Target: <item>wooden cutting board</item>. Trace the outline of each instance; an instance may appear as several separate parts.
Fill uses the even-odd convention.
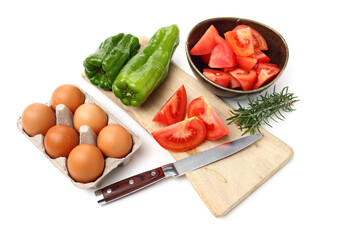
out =
[[[227,158],[186,174],[188,179],[208,208],[214,216],[219,217],[226,214],[248,196],[282,167],[290,160],[293,154],[292,148],[262,128],[264,136],[251,146]],[[156,89],[141,107],[124,106],[119,99],[114,96],[113,92],[99,89],[114,102],[122,108],[150,133],[160,128],[160,124],[152,122],[152,119],[157,112],[164,104],[183,83],[185,86],[189,103],[195,98],[203,95],[223,121],[227,123],[226,119],[232,116],[230,112],[233,108],[229,106],[203,86],[200,82],[185,72],[174,63],[171,63],[169,73],[166,80]],[[199,146],[192,150],[184,152],[170,152],[176,161],[226,142],[240,138],[242,133],[235,124],[227,125],[230,132],[229,134],[215,141],[206,140]],[[81,74],[83,78],[88,81],[85,75]]]

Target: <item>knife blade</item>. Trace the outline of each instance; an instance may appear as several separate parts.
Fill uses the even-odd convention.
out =
[[[188,157],[173,163],[170,163],[154,169],[138,174],[114,183],[96,191],[95,194],[97,201],[100,205],[104,205],[108,203],[124,197],[153,184],[165,178],[172,177],[179,177],[189,172],[205,166],[234,154],[256,142],[256,141],[264,135],[261,133],[253,135],[240,138],[230,142],[225,143],[215,147],[194,155]]]

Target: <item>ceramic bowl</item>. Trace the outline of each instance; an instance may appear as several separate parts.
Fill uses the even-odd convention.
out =
[[[198,80],[199,80],[216,95],[229,98],[241,95],[252,94],[258,93],[268,88],[278,80],[282,74],[287,64],[289,53],[287,44],[281,35],[273,29],[266,25],[252,20],[239,18],[222,17],[220,18],[214,18],[205,20],[197,24],[190,32],[186,42],[185,49],[188,61],[192,71]],[[268,50],[263,52],[271,59],[271,63],[277,64],[277,66],[282,69],[277,76],[269,82],[258,89],[246,91],[242,90],[237,90],[223,87],[214,83],[202,74],[204,68],[209,67],[204,63],[202,62],[199,56],[193,56],[188,53],[192,48],[211,25],[215,26],[221,36],[226,32],[234,29],[238,25],[243,25],[241,24],[250,26],[262,34],[268,45]]]

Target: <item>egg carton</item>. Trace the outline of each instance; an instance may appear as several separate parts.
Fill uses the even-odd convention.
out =
[[[59,169],[66,177],[68,177],[75,186],[82,189],[94,189],[99,187],[101,182],[111,171],[120,166],[126,166],[129,162],[133,154],[137,151],[141,144],[140,138],[113,115],[105,109],[92,97],[80,88],[85,97],[85,103],[95,103],[103,109],[107,115],[108,119],[108,125],[113,124],[117,124],[122,126],[127,129],[131,136],[133,144],[131,152],[123,158],[105,158],[105,166],[104,170],[102,174],[96,181],[87,183],[81,183],[77,182],[71,178],[68,172],[66,164],[67,157],[61,157],[54,159],[52,158],[46,153],[44,145],[44,136],[40,134],[35,136],[31,137],[25,132],[22,126],[22,120],[20,116],[17,123],[17,125],[19,130],[46,156],[55,167]],[[56,106],[55,115],[56,113],[56,125],[65,125],[73,127],[73,114],[64,104],[60,104]],[[79,132],[79,138],[80,144],[91,144],[97,146],[97,136],[93,130],[88,126],[85,125],[80,127]],[[51,101],[50,101],[45,104],[51,108]]]

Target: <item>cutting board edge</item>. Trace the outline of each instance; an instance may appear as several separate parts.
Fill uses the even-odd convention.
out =
[[[210,212],[217,218],[223,217],[223,216],[227,215],[230,211],[236,207],[261,186],[274,175],[279,171],[288,163],[289,163],[292,158],[294,154],[294,150],[287,144],[283,142],[289,149],[289,154],[287,158],[276,168],[272,171],[264,178],[255,185],[251,190],[244,194],[244,195],[228,208],[224,211],[216,211],[218,210],[212,208],[211,206],[212,205],[207,203],[203,197],[201,197],[202,195],[199,191],[199,190],[195,185],[194,187],[193,181],[190,180],[188,174],[187,177],[188,179],[191,184]]]

